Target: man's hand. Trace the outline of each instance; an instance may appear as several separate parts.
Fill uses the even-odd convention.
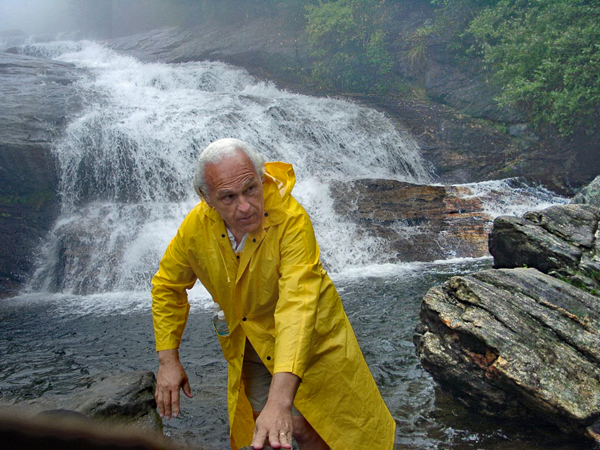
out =
[[[157,377],[157,387],[155,393],[155,398],[160,417],[165,417],[168,419],[178,416],[180,409],[179,401],[180,397],[179,392],[182,388],[184,393],[189,399],[193,397],[186,372],[180,362],[177,348],[158,352],[159,358],[159,367]]]
[[[300,378],[291,373],[276,373],[273,376],[266,405],[256,420],[252,446],[256,450],[262,449],[267,439],[271,447],[275,449],[283,448],[288,449],[292,449],[292,442],[293,430],[291,410],[296,392],[300,383]]]

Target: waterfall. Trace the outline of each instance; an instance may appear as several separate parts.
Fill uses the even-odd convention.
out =
[[[42,249],[39,266],[30,285],[30,290],[89,294],[103,292],[146,290],[162,254],[184,216],[198,200],[191,187],[194,162],[199,152],[212,141],[225,137],[237,137],[250,143],[268,159],[294,163],[297,179],[294,194],[312,216],[323,256],[333,271],[377,262],[378,239],[356,238],[355,225],[335,216],[328,186],[333,179],[385,178],[425,184],[430,178],[415,142],[381,113],[346,101],[293,94],[256,80],[244,71],[219,62],[204,62],[169,65],[156,63],[146,64],[92,42],[55,42],[28,45],[24,52],[72,63],[87,69],[87,74],[76,85],[86,103],[83,113],[69,124],[64,135],[54,147],[60,175],[61,215]]]
[[[354,223],[335,214],[329,188],[331,181],[367,178],[393,179],[421,184],[432,182],[415,140],[380,112],[346,101],[293,94],[256,80],[245,71],[220,62],[200,62],[177,64],[143,63],[131,57],[121,55],[98,43],[64,41],[23,46],[21,52],[72,63],[87,70],[75,86],[85,103],[83,113],[69,124],[63,136],[53,147],[59,170],[60,217],[40,250],[38,267],[28,287],[28,292],[50,292],[70,294],[89,294],[131,291],[147,292],[164,250],[188,211],[199,201],[191,186],[195,160],[199,152],[211,142],[222,137],[236,137],[246,141],[272,161],[286,161],[294,165],[298,182],[293,192],[312,218],[323,259],[332,273],[367,273],[374,267],[390,266],[381,238],[364,236]],[[501,211],[502,204],[531,209],[544,202],[552,204],[561,200],[542,190],[503,181],[469,185],[472,193],[485,199],[492,209]]]

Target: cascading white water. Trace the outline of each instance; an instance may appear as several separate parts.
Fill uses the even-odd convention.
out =
[[[45,245],[41,264],[31,285],[32,289],[80,293],[148,289],[149,281],[166,246],[185,214],[197,201],[191,188],[194,161],[200,150],[219,137],[236,137],[245,140],[264,154],[268,160],[283,160],[294,164],[298,181],[294,192],[313,218],[324,257],[334,271],[376,261],[378,240],[355,239],[353,225],[334,216],[327,185],[333,179],[388,178],[420,183],[430,180],[416,144],[381,113],[344,101],[291,94],[256,80],[243,71],[221,63],[144,64],[89,41],[29,45],[27,52],[77,64],[89,69],[88,76],[79,81],[78,88],[87,103],[83,114],[69,125],[64,136],[55,147],[60,173],[61,216]]]
[[[298,177],[294,193],[312,217],[324,260],[332,272],[356,272],[373,265],[388,262],[377,238],[359,238],[354,224],[335,215],[328,185],[338,179],[382,178],[419,183],[429,183],[430,177],[415,141],[381,113],[346,101],[317,98],[293,94],[256,80],[244,71],[221,63],[145,64],[92,42],[56,42],[26,46],[27,53],[73,63],[88,70],[77,86],[86,103],[83,113],[69,125],[64,136],[54,147],[60,172],[61,215],[42,250],[39,265],[28,290],[84,294],[148,290],[151,277],[166,246],[184,217],[197,201],[191,186],[195,158],[206,145],[219,138],[236,137],[249,142],[269,160],[293,162]]]
[[[272,158],[295,162],[299,181],[295,194],[310,211],[323,252],[328,262],[371,371],[397,423],[396,448],[424,448],[482,448],[548,448],[556,435],[528,434],[473,419],[449,401],[438,402],[434,381],[419,364],[412,341],[423,294],[448,276],[490,267],[486,259],[403,264],[383,264],[376,240],[357,239],[353,226],[334,215],[327,180],[383,177],[427,184],[430,180],[415,145],[381,114],[345,102],[296,96],[255,81],[244,72],[222,64],[145,65],[94,44],[74,42],[31,46],[27,52],[74,62],[90,71],[78,86],[89,105],[73,123],[55,149],[61,172],[62,213],[42,252],[38,271],[27,294],[0,302],[1,325],[0,389],[4,401],[14,403],[34,398],[62,396],[90,382],[90,376],[156,368],[150,311],[149,282],[161,255],[184,216],[196,201],[190,185],[195,156],[210,140],[229,135],[245,138]],[[229,444],[226,407],[226,371],[210,321],[208,294],[195,287],[191,297],[192,311],[182,345],[182,357],[196,397],[183,405],[183,414],[163,427],[172,440],[206,448],[224,448]],[[550,193],[512,179],[465,185],[460,194],[484,200],[489,215],[516,214],[566,201]],[[559,441],[562,449],[579,448]]]

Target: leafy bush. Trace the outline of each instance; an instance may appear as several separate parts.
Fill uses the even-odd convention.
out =
[[[501,0],[496,5],[483,9],[469,25],[468,32],[476,38],[478,49],[485,63],[494,73],[494,80],[502,85],[502,93],[498,99],[502,105],[518,105],[530,112],[532,120],[538,125],[549,124],[556,126],[562,135],[570,135],[577,126],[585,125],[590,133],[597,129],[600,110],[600,5],[597,1],[585,0]]]
[[[336,0],[307,6],[307,25],[306,30],[311,48],[311,56],[316,59],[313,68],[313,75],[320,83],[350,91],[369,92],[385,90],[387,83],[386,76],[391,72],[393,61],[385,46],[385,35],[376,11],[379,2],[375,0]]]

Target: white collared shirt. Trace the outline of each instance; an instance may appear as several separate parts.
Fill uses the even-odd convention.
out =
[[[236,241],[235,237],[231,231],[227,228],[226,228],[230,243],[234,252],[235,253],[239,253],[243,251],[246,241],[248,235],[246,232],[242,238],[239,244],[236,243]]]

